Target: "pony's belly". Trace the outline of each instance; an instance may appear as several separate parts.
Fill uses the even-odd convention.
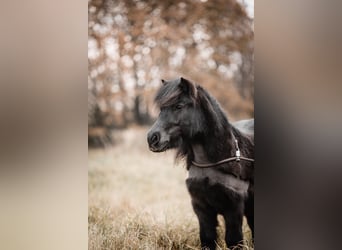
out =
[[[216,185],[221,186],[225,189],[227,189],[242,196],[246,196],[249,186],[249,182],[239,179],[232,175],[226,174],[218,171],[213,168],[199,168],[195,166],[191,166],[188,172],[188,176],[186,180],[187,183],[198,183],[203,184],[203,186],[207,185],[208,187]]]

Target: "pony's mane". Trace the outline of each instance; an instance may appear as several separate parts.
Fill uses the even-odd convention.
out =
[[[205,115],[208,127],[214,132],[215,132],[215,136],[221,136],[225,131],[226,130],[230,128],[230,124],[224,111],[221,107],[217,100],[208,93],[205,89],[200,86],[197,86],[198,97],[197,100],[197,104],[200,105]]]
[[[204,138],[207,142],[205,146],[205,150],[211,160],[216,161],[221,160],[222,155],[222,151],[226,150],[232,145],[228,145],[229,138],[231,138],[231,126],[224,111],[216,99],[209,94],[205,89],[198,85],[196,86],[197,92],[197,96],[193,103],[201,109],[205,117],[205,121],[202,125],[203,130],[197,136],[197,138],[187,139],[183,139],[180,141],[176,155],[176,160],[185,159],[188,167],[193,159],[191,147],[193,140]],[[162,90],[158,96],[159,105],[164,106],[170,105],[177,103],[178,99],[182,93],[181,90],[177,89],[175,85],[171,85],[166,89],[167,84]],[[168,97],[164,100],[160,97]]]

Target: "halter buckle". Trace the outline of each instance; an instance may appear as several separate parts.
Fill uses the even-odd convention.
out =
[[[235,157],[236,155],[236,161],[240,161],[240,156],[241,156],[239,148],[237,139],[235,139],[236,152]]]
[[[240,161],[240,150],[237,150],[236,153],[236,161]]]

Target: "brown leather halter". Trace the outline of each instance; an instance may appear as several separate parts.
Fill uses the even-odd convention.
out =
[[[237,161],[237,162],[241,160],[252,162],[254,162],[254,159],[249,158],[241,156],[240,154],[240,150],[238,144],[238,142],[235,138],[236,153],[234,157],[232,157],[219,161],[215,163],[213,163],[201,164],[194,161],[192,161],[192,164],[195,166],[202,168],[208,168],[223,164],[224,163],[230,162],[233,161]]]

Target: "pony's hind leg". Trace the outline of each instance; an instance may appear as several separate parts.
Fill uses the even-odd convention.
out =
[[[253,211],[251,211],[247,209],[245,212],[245,217],[246,215],[247,222],[252,234],[252,238],[254,238],[254,215]]]
[[[202,250],[203,249],[215,250],[216,248],[216,243],[215,243],[217,235],[216,231],[217,223],[217,214],[214,210],[203,207],[193,202],[192,204],[196,215],[197,215],[199,221],[200,231],[200,238]]]
[[[252,193],[248,198],[245,204],[245,215],[247,219],[247,222],[252,233],[252,239],[254,236],[254,197]]]

